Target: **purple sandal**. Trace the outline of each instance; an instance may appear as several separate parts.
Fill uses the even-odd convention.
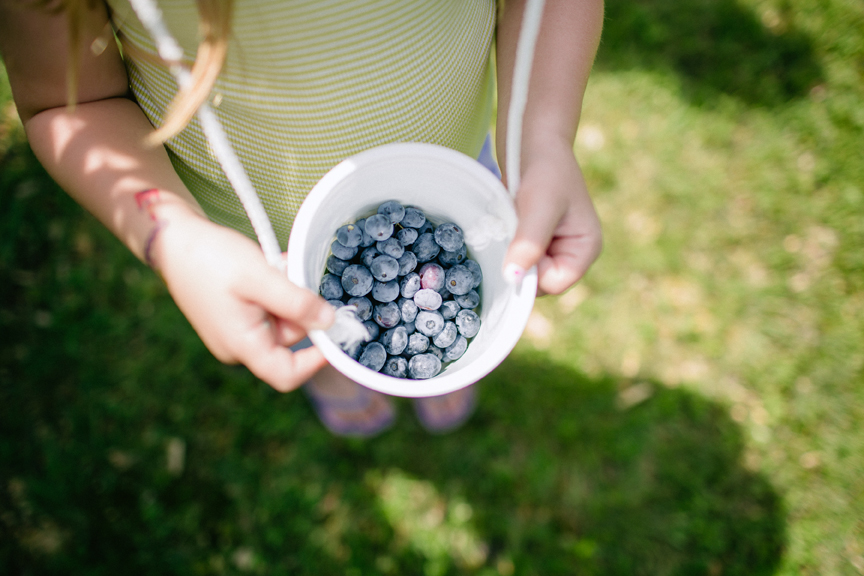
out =
[[[396,414],[393,405],[384,395],[357,384],[356,394],[350,398],[336,398],[325,395],[315,389],[314,381],[310,380],[302,387],[322,424],[333,434],[340,437],[357,438],[372,438],[392,426],[395,421]],[[367,410],[376,395],[384,397],[387,409],[377,417],[364,421],[353,422],[345,420],[339,413],[358,413]]]
[[[476,392],[473,386],[440,396],[414,399],[414,408],[419,422],[426,431],[432,434],[444,434],[452,431],[460,427],[471,417],[476,407]],[[446,406],[454,397],[459,400],[459,407],[454,411],[447,411]],[[443,416],[434,409],[437,407],[445,408]]]

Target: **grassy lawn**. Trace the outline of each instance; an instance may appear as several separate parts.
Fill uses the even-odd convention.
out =
[[[429,437],[419,428],[405,400],[396,427],[375,441],[348,441],[331,437],[320,426],[302,394],[276,394],[240,367],[224,367],[212,358],[169,298],[161,282],[53,184],[29,153],[3,77],[0,92],[0,568],[2,574],[444,574],[731,575],[864,575],[864,5],[858,0],[633,0],[609,3],[604,41],[588,91],[576,147],[604,225],[606,250],[583,282],[564,295],[539,301],[524,337],[511,357],[482,384],[479,411],[465,428],[446,437]]]

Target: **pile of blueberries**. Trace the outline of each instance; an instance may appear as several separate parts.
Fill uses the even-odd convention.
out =
[[[321,295],[337,308],[346,305],[355,306],[358,318],[369,332],[366,341],[345,352],[366,367],[397,378],[427,379],[436,376],[445,364],[461,357],[480,328],[480,319],[475,310],[481,301],[478,292],[482,279],[480,265],[468,258],[462,230],[454,223],[432,224],[417,207],[406,207],[395,201],[388,201],[379,206],[376,214],[341,227],[337,231],[319,288]]]

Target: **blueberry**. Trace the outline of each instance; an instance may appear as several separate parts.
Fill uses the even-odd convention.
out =
[[[400,298],[398,302],[402,319],[405,322],[413,322],[415,319],[418,312],[418,307],[412,299]]]
[[[373,311],[373,318],[376,323],[383,328],[387,329],[392,328],[399,324],[401,316],[398,305],[394,302],[387,302],[389,303],[376,305]]]
[[[411,251],[405,251],[402,256],[397,259],[399,266],[398,276],[404,276],[414,271],[417,265],[417,259],[415,254]]]
[[[411,272],[402,279],[400,283],[400,292],[403,297],[408,298],[412,298],[421,287],[421,281],[419,276],[417,273]]]
[[[441,361],[435,356],[431,354],[420,354],[411,358],[408,363],[408,367],[409,375],[414,379],[426,379],[431,378],[438,374],[441,368]]]
[[[394,280],[397,278],[399,270],[399,265],[397,260],[391,256],[381,255],[374,258],[369,268],[369,270],[376,280],[383,282]]]
[[[434,345],[440,348],[446,348],[454,342],[459,334],[455,323],[449,321],[446,322],[442,331],[433,338]]]
[[[401,325],[405,326],[406,332],[409,336],[415,333],[416,329],[415,323],[412,321],[409,322],[403,321]]]
[[[456,315],[455,323],[458,328],[460,333],[467,338],[473,338],[478,332],[481,325],[481,321],[478,315],[474,312],[470,310],[462,310]]]
[[[322,297],[327,300],[337,300],[342,298],[343,294],[343,288],[338,277],[332,274],[325,274],[320,284],[319,291]]]
[[[420,289],[414,296],[413,300],[419,309],[424,310],[436,310],[442,305],[442,296],[433,290],[427,289]]]
[[[428,350],[430,342],[428,337],[418,332],[410,335],[408,339],[408,343],[403,353],[407,356],[412,356],[426,352]]]
[[[449,267],[460,263],[465,260],[467,253],[467,247],[463,244],[459,250],[455,251],[450,251],[442,250],[438,257],[439,262],[443,265]]]
[[[359,363],[372,370],[378,372],[384,366],[387,356],[384,346],[377,342],[370,342],[364,349],[358,360]]]
[[[477,307],[480,302],[480,298],[478,293],[474,290],[470,290],[467,294],[456,296],[454,298],[455,302],[462,308],[467,309],[473,309]]]
[[[408,246],[414,243],[414,242],[418,237],[419,235],[416,229],[412,228],[403,228],[397,233],[397,237],[402,246]]]
[[[380,205],[377,211],[379,214],[387,216],[392,224],[400,223],[405,214],[405,209],[401,204],[396,201],[387,201]]]
[[[417,227],[418,233],[420,236],[426,233],[430,233],[434,232],[434,225],[430,223],[427,219],[421,226]]]
[[[468,343],[466,337],[459,335],[454,343],[445,349],[443,359],[446,362],[455,361],[463,355],[467,348]]]
[[[354,224],[348,224],[337,229],[336,236],[339,243],[349,248],[354,248],[360,246],[363,237],[362,230]]]
[[[347,302],[348,305],[353,305],[357,307],[356,315],[358,319],[365,322],[371,318],[372,310],[372,303],[367,297],[352,297]]]
[[[402,256],[405,251],[404,246],[400,243],[398,239],[394,237],[391,237],[386,240],[377,242],[376,247],[381,253],[385,254],[397,259]]]
[[[446,285],[442,285],[437,291],[442,298],[442,300],[453,300],[453,294],[447,289]]]
[[[335,255],[330,255],[327,260],[326,267],[329,272],[341,278],[341,276],[345,268],[350,264],[348,261],[337,258]]]
[[[399,295],[399,283],[395,280],[387,282],[374,281],[371,292],[372,298],[377,301],[383,303],[390,302],[397,299]]]
[[[368,320],[362,323],[366,328],[369,334],[369,338],[365,341],[370,342],[378,339],[380,333],[380,329],[379,325],[375,322],[371,320]]]
[[[427,350],[427,354],[432,354],[440,360],[443,360],[444,356],[444,351],[433,344],[430,344]]]
[[[421,310],[415,319],[415,326],[418,332],[430,337],[434,337],[443,330],[445,321],[439,312],[435,311],[429,311]]]
[[[470,291],[473,283],[473,277],[469,269],[462,265],[457,265],[447,270],[445,283],[449,291],[455,295],[465,295]]]
[[[339,307],[345,306],[345,303],[338,299],[331,299],[326,301],[336,309],[341,308]]]
[[[407,332],[403,326],[397,326],[384,332],[380,339],[380,340],[388,354],[393,355],[401,354],[405,349],[408,343],[408,336]]]
[[[439,265],[435,263],[427,263],[422,266],[419,271],[419,274],[421,282],[421,288],[428,289],[435,291],[439,291],[445,284],[446,277],[445,270]]]
[[[422,211],[414,207],[406,207],[404,215],[400,223],[402,226],[417,229],[424,225],[426,218]]]
[[[456,317],[457,313],[461,310],[461,306],[454,301],[444,301],[439,309],[442,315],[445,320],[451,320]]]
[[[391,236],[393,232],[393,224],[388,216],[380,214],[376,214],[366,219],[365,226],[365,231],[376,241],[380,241],[385,240]]]
[[[389,376],[397,378],[407,378],[408,374],[408,361],[404,358],[395,356],[389,358],[382,369],[381,372]]]
[[[364,296],[372,290],[373,276],[366,267],[354,264],[347,267],[343,273],[341,279],[342,286],[349,295],[357,297]]]
[[[371,246],[377,241],[369,235],[365,230],[365,225],[366,219],[361,219],[354,224],[360,229],[362,234],[362,238],[360,246],[365,248]]]
[[[435,242],[434,237],[431,233],[422,233],[414,243],[412,247],[412,250],[417,258],[418,262],[427,262],[432,260],[437,256],[440,251],[440,246]]]
[[[475,260],[467,259],[463,261],[462,265],[469,269],[471,273],[473,278],[472,289],[476,289],[480,285],[482,281],[482,273],[481,269],[479,265]]]
[[[347,247],[341,244],[338,240],[334,240],[331,245],[331,251],[336,257],[346,261],[349,260],[355,256],[358,250],[358,247]]]
[[[364,265],[368,268],[370,267],[373,260],[381,254],[376,247],[370,246],[364,250],[361,254],[361,260]]]
[[[462,246],[464,242],[463,234],[460,228],[455,223],[445,223],[438,226],[434,232],[434,238],[436,242],[443,250],[453,252],[459,250]]]

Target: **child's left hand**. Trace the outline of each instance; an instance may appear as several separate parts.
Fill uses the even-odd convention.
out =
[[[505,260],[505,276],[516,281],[522,273],[537,264],[539,294],[560,294],[576,283],[599,256],[602,246],[601,225],[587,190],[583,174],[568,142],[551,138],[536,146],[527,148],[522,158],[523,166],[522,181],[515,200],[519,224]]]
[[[544,5],[540,30],[535,48],[529,88],[523,118],[520,146],[522,180],[515,199],[519,225],[505,260],[505,278],[516,281],[534,264],[538,267],[539,293],[560,294],[578,281],[598,256],[602,245],[600,223],[588,193],[583,175],[572,151],[588,78],[599,42],[603,19],[603,0],[547,0]],[[509,0],[504,5],[497,33],[498,111],[509,110],[517,43],[521,27],[525,0]],[[496,131],[499,159],[503,160],[507,140],[508,114],[499,114]],[[501,164],[506,173],[506,161]]]

